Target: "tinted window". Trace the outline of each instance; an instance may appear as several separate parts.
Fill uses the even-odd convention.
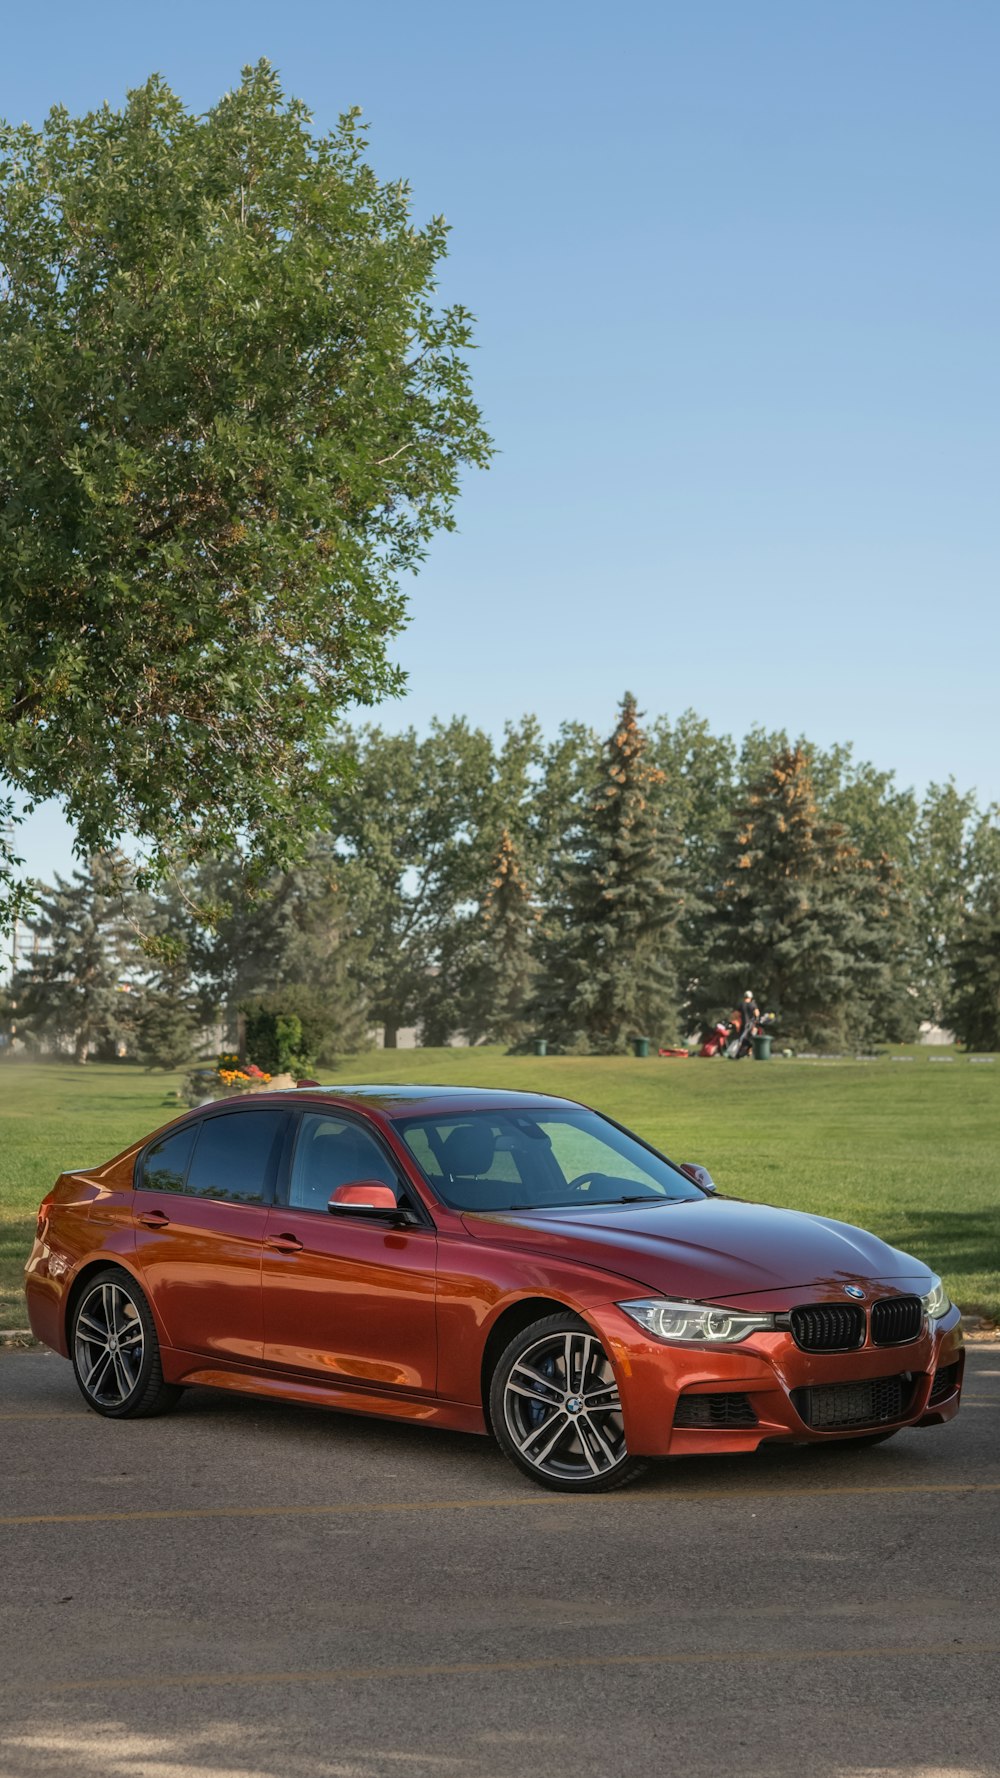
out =
[[[327,1211],[330,1195],[341,1185],[373,1180],[390,1186],[399,1198],[399,1182],[394,1168],[373,1136],[356,1124],[331,1116],[309,1113],[302,1116],[297,1137],[291,1173],[289,1202],[292,1207]]]
[[[197,1123],[193,1123],[164,1136],[147,1151],[143,1159],[140,1175],[140,1186],[146,1189],[174,1192],[183,1192],[186,1172],[198,1127]]]
[[[636,1139],[591,1111],[540,1111],[481,1113],[409,1120],[397,1126],[434,1189],[454,1208],[485,1211],[511,1208],[588,1207],[639,1200],[660,1201],[696,1200],[703,1194],[664,1157],[648,1150]]]
[[[193,1156],[188,1171],[186,1190],[189,1194],[242,1203],[260,1203],[269,1200],[288,1116],[282,1111],[262,1109],[206,1118],[200,1124]]]

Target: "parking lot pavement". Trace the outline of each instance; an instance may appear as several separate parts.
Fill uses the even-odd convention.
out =
[[[905,1433],[878,1448],[777,1449],[746,1459],[703,1459],[658,1466],[622,1494],[573,1501],[522,1481],[488,1442],[195,1390],[162,1420],[114,1423],[86,1412],[66,1363],[37,1351],[0,1357],[0,1772],[7,1778],[387,1778],[507,1778],[536,1771],[550,1778],[863,1778],[995,1778],[1000,1768],[1000,1536],[1000,1347],[971,1349],[963,1412],[952,1426]]]

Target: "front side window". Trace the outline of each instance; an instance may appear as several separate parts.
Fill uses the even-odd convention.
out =
[[[206,1118],[201,1122],[187,1175],[186,1190],[188,1194],[235,1203],[258,1204],[270,1201],[275,1175],[287,1124],[287,1112],[262,1109],[235,1112]]]
[[[404,1120],[397,1127],[434,1190],[454,1209],[476,1211],[569,1207],[584,1208],[612,1203],[698,1200],[703,1195],[684,1173],[597,1114],[586,1110],[557,1112],[544,1110],[519,1112],[478,1112],[447,1117]]]
[[[187,1169],[198,1128],[198,1123],[191,1123],[182,1128],[167,1134],[149,1148],[142,1159],[138,1183],[142,1189],[179,1193],[184,1190]]]
[[[301,1116],[292,1163],[289,1193],[289,1207],[326,1212],[331,1195],[339,1186],[375,1180],[388,1186],[400,1197],[400,1183],[394,1168],[374,1137],[358,1125],[342,1118],[320,1113],[307,1113]]]

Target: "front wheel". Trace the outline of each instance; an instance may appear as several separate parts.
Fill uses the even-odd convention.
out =
[[[605,1349],[581,1319],[566,1311],[533,1323],[510,1342],[496,1368],[490,1388],[490,1414],[494,1432],[504,1453],[538,1485],[567,1492],[601,1492],[620,1487],[639,1474],[644,1465],[628,1454],[617,1382]]]
[[[146,1298],[129,1273],[118,1267],[108,1267],[88,1280],[73,1310],[71,1351],[77,1381],[88,1407],[107,1417],[147,1417],[167,1411],[180,1399],[182,1388],[164,1382],[155,1324]]]

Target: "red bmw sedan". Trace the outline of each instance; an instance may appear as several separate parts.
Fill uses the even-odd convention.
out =
[[[538,1095],[439,1087],[308,1088],[200,1107],[102,1165],[64,1172],[42,1203],[25,1282],[33,1333],[72,1362],[87,1405],[112,1419],[163,1412],[195,1383],[494,1436],[511,1460],[538,1484],[571,1492],[615,1488],[634,1476],[647,1458],[753,1449],[765,1442],[875,1441],[956,1416],[965,1365],[958,1311],[925,1264],[841,1222],[720,1196],[702,1167],[676,1164],[608,1118],[572,1101]]]

